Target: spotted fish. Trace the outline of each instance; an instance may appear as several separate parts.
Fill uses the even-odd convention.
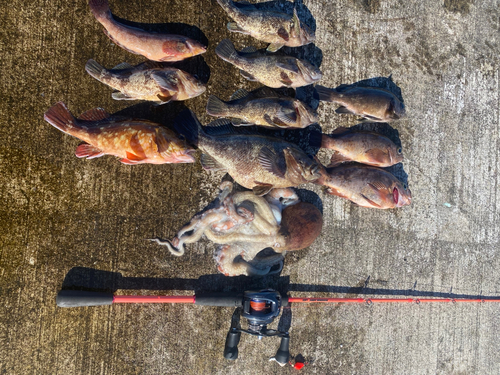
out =
[[[163,127],[156,123],[145,120],[130,119],[122,117],[111,116],[101,108],[96,108],[86,112],[76,119],[62,102],[58,102],[45,113],[44,119],[58,129],[83,141],[77,148],[75,153],[76,157],[91,159],[107,155],[117,156],[123,164],[137,164],[148,163],[153,164],[176,163],[193,163],[196,159],[191,155],[195,150],[187,147],[172,131]]]

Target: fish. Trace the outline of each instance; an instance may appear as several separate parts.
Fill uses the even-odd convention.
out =
[[[354,163],[349,163],[333,168],[326,169],[324,175],[314,183],[321,185],[326,186],[326,193],[347,199],[362,207],[381,209],[388,209],[402,207],[410,204],[412,199],[410,190],[405,183],[403,183],[390,173],[383,169],[375,167]]]
[[[295,6],[292,17],[286,13],[271,11],[264,11],[256,9],[253,5],[247,4],[244,7],[238,6],[231,0],[216,0],[219,4],[234,21],[227,24],[228,30],[249,35],[259,40],[270,44],[266,50],[270,52],[275,52],[284,46],[297,47],[309,44],[315,41],[315,33],[306,25],[300,22]]]
[[[242,76],[248,80],[253,81],[258,81],[266,86],[274,88],[289,87],[294,88],[312,84],[320,80],[322,76],[322,72],[316,67],[306,61],[290,56],[261,54],[253,47],[248,47],[240,52],[236,51],[232,42],[227,39],[223,39],[215,49],[216,54],[221,58],[239,68]]]
[[[220,117],[229,117],[234,126],[258,125],[266,127],[283,129],[304,128],[318,121],[318,117],[315,111],[307,105],[299,100],[282,95],[266,87],[255,90],[250,93],[244,89],[237,90],[231,97],[229,102],[225,102],[213,95],[209,96],[206,109],[207,113],[213,116]]]
[[[136,54],[145,56],[148,60],[170,62],[180,61],[206,52],[206,46],[197,41],[185,36],[152,32],[149,32],[136,27],[127,26],[115,20],[109,8],[108,0],[89,0],[89,5],[92,12],[96,19],[104,26],[106,35],[116,44],[129,52]]]
[[[321,147],[324,148],[334,150],[330,163],[328,167],[334,167],[344,162],[353,161],[368,165],[379,167],[389,167],[401,162],[403,159],[402,148],[398,146],[388,138],[377,133],[371,132],[349,130],[345,128],[338,128],[332,135],[322,134],[322,140]]]
[[[203,153],[201,157],[201,164],[205,170],[218,171],[225,171],[239,184],[253,191],[257,195],[261,196],[268,193],[272,188],[283,188],[297,186],[301,184],[313,181],[321,177],[321,169],[325,168],[316,160],[311,159],[297,146],[278,138],[239,132],[230,123],[228,119],[218,119],[211,123],[207,127],[203,127],[191,111],[187,110],[182,112],[174,122],[174,126],[177,132],[185,136],[188,141],[198,147]],[[203,129],[210,127],[210,135]]]
[[[342,85],[334,89],[327,88],[318,84],[315,88],[321,101],[333,102],[340,105],[336,112],[342,114],[352,114],[364,117],[366,122],[390,122],[407,116],[404,104],[391,92],[381,88],[375,87],[364,87],[348,85]]]
[[[88,74],[103,83],[117,90],[111,94],[114,100],[143,100],[152,101],[158,104],[163,104],[173,101],[180,101],[192,98],[201,95],[206,89],[205,85],[200,82],[193,76],[177,68],[165,66],[163,63],[148,61],[135,66],[126,63],[122,63],[110,70],[104,68],[91,58],[86,64],[85,68]]]
[[[180,140],[172,130],[163,127],[156,123],[146,120],[132,119],[110,115],[102,108],[92,109],[84,113],[77,119],[72,115],[64,103],[58,102],[44,114],[44,119],[56,128],[83,141],[77,148],[75,154],[79,158],[93,159],[105,155],[112,155],[120,158],[121,163],[131,165],[146,163],[153,164],[178,163],[192,163],[196,161],[193,154],[195,150],[187,146],[185,142]]]

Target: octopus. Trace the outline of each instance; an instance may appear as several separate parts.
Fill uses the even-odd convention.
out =
[[[250,276],[262,276],[280,272],[283,266],[285,253],[289,251],[302,249],[311,245],[321,231],[323,222],[321,213],[314,205],[301,201],[295,192],[289,188],[274,189],[264,196],[257,196],[251,191],[233,191],[233,183],[225,180],[220,186],[220,193],[214,207],[194,216],[189,223],[182,228],[171,241],[156,238],[151,240],[167,247],[173,255],[181,256],[185,253],[184,244],[196,243],[204,235],[211,241],[219,245],[214,256],[219,271],[227,276],[245,275]]]

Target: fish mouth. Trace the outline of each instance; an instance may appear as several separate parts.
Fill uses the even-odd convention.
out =
[[[397,207],[398,205],[399,207],[399,195],[400,197],[399,190],[395,187],[394,186],[393,193],[393,200]]]
[[[206,51],[207,47],[196,41],[189,41],[189,39],[186,43],[193,57],[194,56],[207,52]]]

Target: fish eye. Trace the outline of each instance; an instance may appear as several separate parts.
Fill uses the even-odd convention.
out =
[[[407,184],[403,183],[403,189],[406,190],[407,190]]]
[[[399,147],[397,150],[398,154],[401,154],[402,152],[402,147]]]

